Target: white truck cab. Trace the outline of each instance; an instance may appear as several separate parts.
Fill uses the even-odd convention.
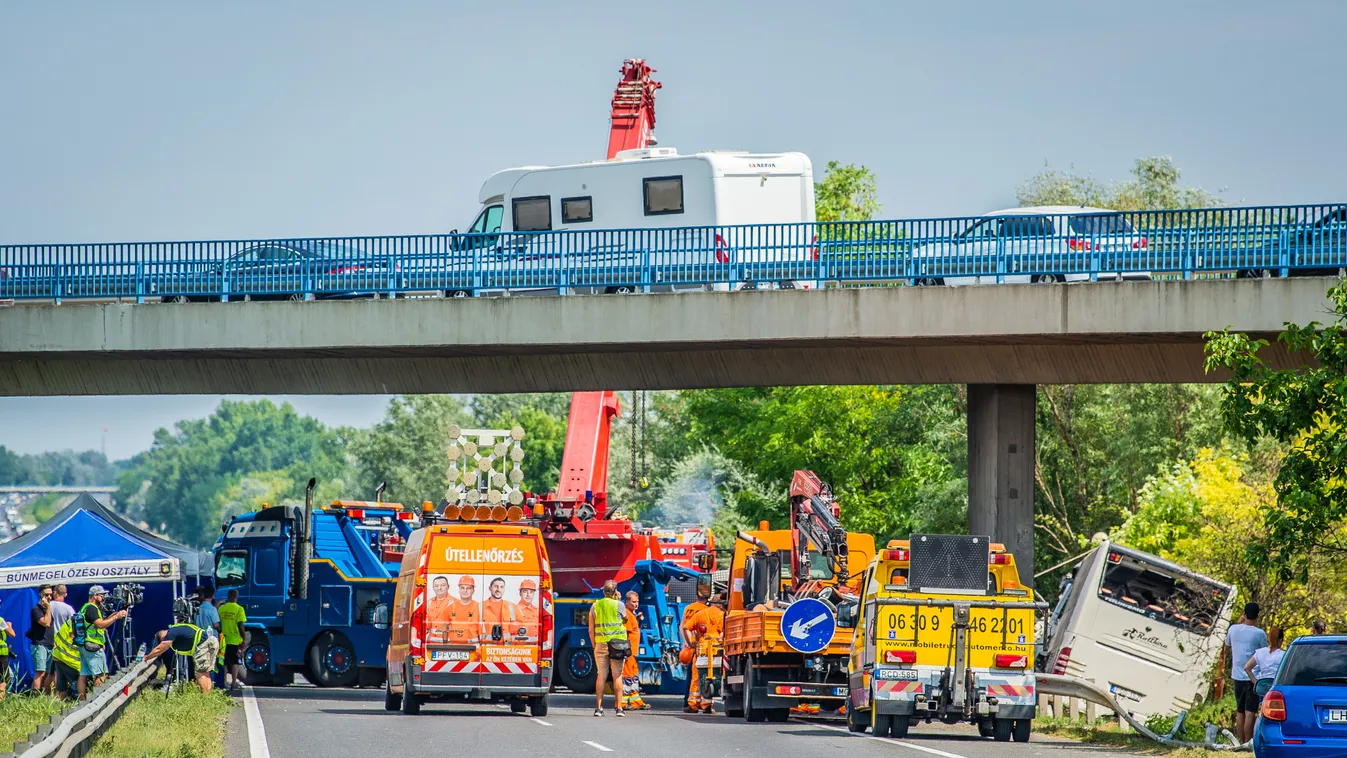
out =
[[[461,244],[464,249],[478,251],[476,264],[498,274],[478,292],[519,294],[554,291],[563,286],[574,292],[631,292],[646,288],[651,290],[710,289],[701,282],[678,283],[680,279],[707,280],[710,266],[737,266],[745,277],[744,286],[807,286],[799,274],[816,255],[812,225],[815,220],[813,169],[809,158],[801,152],[765,153],[714,151],[680,156],[673,147],[659,147],[621,151],[614,159],[559,166],[526,166],[499,171],[484,182],[479,194],[481,208]],[[574,275],[563,283],[554,282],[552,274],[563,269]],[[527,234],[540,232],[570,232],[562,235]]]

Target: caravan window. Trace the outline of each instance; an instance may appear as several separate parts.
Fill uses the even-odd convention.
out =
[[[550,196],[518,198],[513,200],[513,221],[514,231],[519,232],[546,231],[552,229],[551,216]]]
[[[1202,636],[1210,634],[1226,601],[1227,589],[1196,577],[1176,572],[1133,556],[1114,550],[1106,556],[1107,563],[1098,592],[1100,599],[1157,621],[1185,628]]]
[[[680,214],[684,212],[683,195],[683,176],[675,176],[647,178],[643,180],[644,188],[644,210],[646,215]]]
[[[564,224],[580,223],[593,221],[592,206],[592,197],[584,197],[562,198],[561,203],[562,215]]]

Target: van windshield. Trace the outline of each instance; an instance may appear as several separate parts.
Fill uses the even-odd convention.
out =
[[[503,216],[503,206],[499,205],[492,205],[482,211],[469,229],[468,233],[496,233],[500,231],[501,224]]]
[[[1099,598],[1111,604],[1160,622],[1183,628],[1202,636],[1209,636],[1226,602],[1228,590],[1220,585],[1168,570],[1164,567],[1112,549],[1106,557],[1107,562],[1098,593]]]

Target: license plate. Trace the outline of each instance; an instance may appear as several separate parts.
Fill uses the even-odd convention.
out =
[[[877,678],[881,680],[914,681],[918,679],[918,671],[909,669],[879,669],[877,672]]]
[[[834,696],[843,697],[848,696],[848,689],[844,687],[838,687],[833,690]]]
[[[1347,724],[1347,708],[1332,708],[1323,710],[1323,723],[1332,724]]]
[[[431,653],[431,660],[436,661],[465,661],[470,659],[470,651],[458,650],[433,650]]]

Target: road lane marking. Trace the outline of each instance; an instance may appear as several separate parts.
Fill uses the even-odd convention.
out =
[[[586,740],[582,742],[602,752],[614,752],[611,748],[606,747],[596,742]]]
[[[550,723],[539,718],[531,718],[531,722],[532,721],[546,727],[550,727],[554,725]]]
[[[247,726],[250,758],[271,758],[261,715],[251,686],[246,686],[243,691],[244,708]]]
[[[809,725],[843,733],[848,736],[868,739],[901,746],[947,758],[967,758],[969,757],[918,744],[899,740],[860,733],[853,733],[844,728],[814,723]]]

